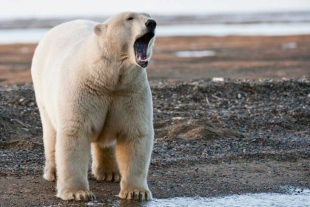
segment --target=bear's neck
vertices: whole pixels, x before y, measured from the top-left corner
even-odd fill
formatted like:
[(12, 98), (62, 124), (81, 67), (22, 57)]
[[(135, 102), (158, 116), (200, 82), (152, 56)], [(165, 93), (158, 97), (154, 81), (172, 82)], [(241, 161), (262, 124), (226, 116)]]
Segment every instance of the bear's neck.
[(92, 88), (95, 92), (99, 94), (114, 93), (118, 91), (122, 91), (126, 92), (135, 91), (147, 82), (147, 77), (146, 70), (142, 68), (135, 64), (130, 63), (127, 56), (126, 58), (120, 54), (112, 54), (108, 53), (108, 48), (103, 49), (98, 43), (95, 38), (86, 41), (92, 41), (86, 44), (92, 46), (91, 50), (86, 51), (93, 51), (89, 54), (85, 54), (85, 60), (84, 70), (85, 74), (83, 75), (84, 79), (84, 83), (87, 87)]

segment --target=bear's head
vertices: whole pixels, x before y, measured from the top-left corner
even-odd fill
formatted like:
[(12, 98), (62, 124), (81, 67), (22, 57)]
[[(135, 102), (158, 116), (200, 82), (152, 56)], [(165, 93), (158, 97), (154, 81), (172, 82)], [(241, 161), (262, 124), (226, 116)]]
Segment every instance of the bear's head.
[(129, 61), (130, 64), (134, 64), (138, 65), (143, 68), (146, 68), (152, 54), (152, 48), (154, 43), (155, 37), (155, 33), (156, 23), (148, 14), (144, 13), (125, 12), (117, 15), (113, 16), (108, 19), (103, 23), (95, 26), (94, 31), (99, 41), (100, 46), (107, 54), (111, 59), (119, 59), (122, 61)]

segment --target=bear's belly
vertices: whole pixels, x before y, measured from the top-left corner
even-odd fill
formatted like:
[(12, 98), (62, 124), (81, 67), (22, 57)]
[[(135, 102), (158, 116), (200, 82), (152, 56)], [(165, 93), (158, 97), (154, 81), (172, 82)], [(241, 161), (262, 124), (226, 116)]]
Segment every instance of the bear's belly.
[(105, 147), (109, 146), (117, 144), (116, 143), (117, 136), (117, 132), (113, 129), (114, 128), (108, 125), (110, 124), (106, 122), (99, 133), (93, 133), (92, 137), (91, 138), (91, 142), (95, 142), (99, 144), (101, 147)]

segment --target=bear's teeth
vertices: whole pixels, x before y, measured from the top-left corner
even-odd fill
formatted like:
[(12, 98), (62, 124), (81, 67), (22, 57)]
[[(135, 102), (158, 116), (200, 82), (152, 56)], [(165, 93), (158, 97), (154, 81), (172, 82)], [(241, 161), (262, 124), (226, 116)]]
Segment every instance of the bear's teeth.
[(148, 62), (150, 59), (150, 57), (148, 58), (141, 59), (141, 57), (139, 57), (138, 60), (140, 62)]
[(145, 59), (145, 61), (149, 61), (151, 57), (149, 57)]
[(142, 60), (146, 60), (147, 59), (146, 54), (141, 53), (137, 53), (136, 56), (137, 60), (142, 61)]

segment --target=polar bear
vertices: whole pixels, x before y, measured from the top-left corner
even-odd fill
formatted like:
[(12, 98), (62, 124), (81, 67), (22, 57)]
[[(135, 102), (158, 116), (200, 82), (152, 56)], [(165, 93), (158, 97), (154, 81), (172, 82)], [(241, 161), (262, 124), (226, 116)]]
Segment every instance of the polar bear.
[(53, 181), (57, 178), (57, 197), (66, 200), (91, 200), (95, 198), (89, 187), (87, 178), (90, 154), (92, 155), (92, 172), (96, 179), (101, 180), (120, 182), (120, 190), (119, 197), (123, 199), (148, 200), (153, 199), (147, 183), (147, 177), (154, 137), (152, 97), (150, 87), (147, 78), (146, 68), (150, 59), (155, 38), (156, 23), (148, 14), (142, 13), (125, 12), (111, 17), (103, 23), (81, 20), (73, 21), (59, 25), (49, 31), (39, 44), (34, 55), (31, 70), (37, 104), (39, 109), (43, 127), (43, 138), (46, 158), (43, 177), (49, 181)]

